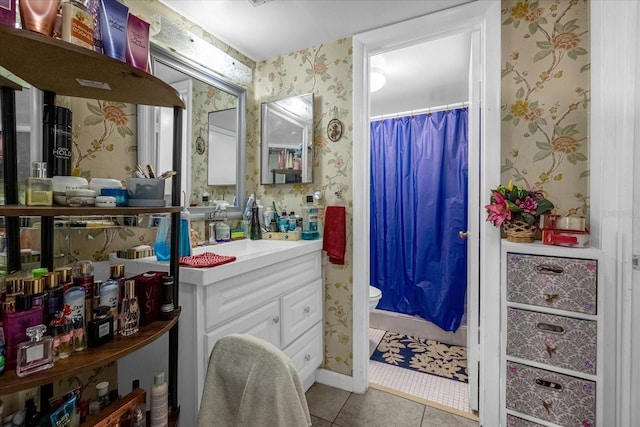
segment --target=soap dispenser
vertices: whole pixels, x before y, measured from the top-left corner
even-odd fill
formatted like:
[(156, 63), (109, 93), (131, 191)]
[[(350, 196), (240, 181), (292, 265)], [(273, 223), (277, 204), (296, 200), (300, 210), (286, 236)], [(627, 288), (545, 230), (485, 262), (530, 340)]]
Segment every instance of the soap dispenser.
[(254, 200), (251, 210), (252, 214), (251, 213), (250, 230), (250, 240), (262, 240), (262, 234), (259, 217), (259, 211), (257, 205)]
[(190, 215), (185, 206), (180, 215), (179, 238), (179, 257), (187, 256), (191, 256), (191, 248), (190, 225)]
[(230, 227), (227, 222), (227, 218), (226, 207), (225, 205), (220, 205), (219, 209), (221, 220), (216, 223), (215, 228), (215, 241), (218, 243), (223, 242), (227, 242), (231, 241), (231, 236)]

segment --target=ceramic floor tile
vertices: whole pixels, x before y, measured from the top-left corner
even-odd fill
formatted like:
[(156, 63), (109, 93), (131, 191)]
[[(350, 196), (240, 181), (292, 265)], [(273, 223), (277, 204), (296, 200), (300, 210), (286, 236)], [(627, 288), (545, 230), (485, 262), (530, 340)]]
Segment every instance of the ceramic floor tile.
[(321, 384), (315, 383), (307, 390), (306, 395), (309, 411), (312, 416), (331, 422), (335, 419), (349, 397), (350, 392)]
[(424, 410), (424, 405), (390, 394), (370, 388), (366, 393), (362, 394), (352, 393), (333, 423), (345, 427), (389, 427), (393, 426), (412, 427), (420, 427), (422, 421)]
[(331, 427), (332, 423), (330, 422), (314, 416), (312, 414), (311, 418), (312, 422), (312, 427)]
[(427, 406), (426, 405), (423, 421), (420, 427), (478, 427), (479, 423), (476, 421), (472, 420), (446, 412)]

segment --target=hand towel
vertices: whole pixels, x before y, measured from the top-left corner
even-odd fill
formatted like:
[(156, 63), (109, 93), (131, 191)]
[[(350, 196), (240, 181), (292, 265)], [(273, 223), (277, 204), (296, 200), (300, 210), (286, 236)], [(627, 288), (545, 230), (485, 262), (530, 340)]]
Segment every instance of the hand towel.
[(179, 265), (184, 266), (198, 268), (212, 267), (217, 266), (231, 262), (236, 260), (236, 256), (226, 256), (220, 255), (210, 252), (205, 252), (199, 255), (185, 256), (179, 258)]
[(344, 260), (346, 244), (346, 218), (345, 220), (346, 211), (344, 206), (328, 206), (325, 213), (325, 217), (323, 241), (323, 250), (326, 251), (331, 263), (339, 265), (344, 265)]

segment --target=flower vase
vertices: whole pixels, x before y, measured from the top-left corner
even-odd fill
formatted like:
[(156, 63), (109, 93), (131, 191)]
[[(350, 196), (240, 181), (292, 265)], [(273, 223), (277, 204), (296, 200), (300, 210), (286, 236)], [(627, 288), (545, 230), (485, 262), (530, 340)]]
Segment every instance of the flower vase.
[(511, 242), (522, 243), (533, 243), (538, 229), (537, 224), (529, 224), (521, 220), (515, 220), (513, 221), (505, 221), (503, 224), (503, 229), (507, 237), (507, 240)]

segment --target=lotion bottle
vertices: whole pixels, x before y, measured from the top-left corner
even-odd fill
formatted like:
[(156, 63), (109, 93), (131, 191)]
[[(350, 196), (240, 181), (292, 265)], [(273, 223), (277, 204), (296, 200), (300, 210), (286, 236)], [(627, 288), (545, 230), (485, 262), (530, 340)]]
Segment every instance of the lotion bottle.
[(150, 409), (151, 427), (164, 427), (168, 425), (168, 387), (164, 377), (164, 372), (154, 374), (154, 382), (150, 391)]

